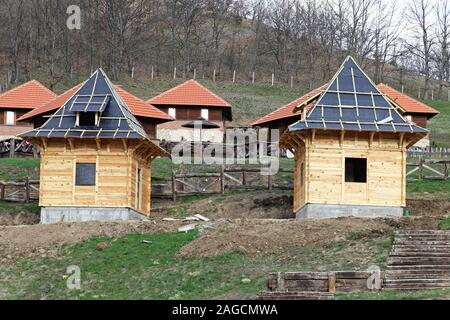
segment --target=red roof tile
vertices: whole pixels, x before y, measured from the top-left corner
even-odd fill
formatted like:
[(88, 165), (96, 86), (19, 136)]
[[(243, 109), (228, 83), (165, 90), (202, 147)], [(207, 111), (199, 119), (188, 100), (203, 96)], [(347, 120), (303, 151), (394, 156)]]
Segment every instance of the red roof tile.
[[(115, 88), (117, 92), (122, 98), (127, 105), (134, 116), (150, 118), (160, 119), (164, 121), (168, 121), (173, 120), (170, 116), (151, 105), (147, 103), (143, 100), (133, 95), (122, 88), (116, 85), (115, 84)], [(75, 94), (82, 84), (78, 84), (78, 85), (68, 90), (59, 96), (42, 106), (27, 113), (17, 120), (21, 121), (30, 119), (36, 116), (45, 114), (52, 111), (56, 110), (62, 106)]]
[[(318, 96), (325, 87), (324, 85), (311, 91), (307, 93), (301, 97), (278, 109), (262, 117), (256, 121), (251, 125), (255, 126), (260, 125), (277, 120), (301, 115), (298, 111), (294, 112), (297, 107), (302, 104)], [(306, 107), (307, 111), (313, 106), (310, 102)]]
[(229, 103), (199, 83), (194, 80), (189, 80), (181, 84), (164, 92), (157, 96), (150, 99), (147, 102), (154, 105), (169, 105), (173, 106), (180, 105), (205, 106), (228, 107), (232, 107)]
[(43, 105), (56, 97), (56, 94), (47, 88), (39, 82), (35, 80), (32, 80), (5, 92), (0, 95), (0, 108), (11, 108), (30, 109), (34, 109)]
[(378, 89), (384, 94), (392, 101), (396, 104), (406, 113), (415, 113), (430, 114), (430, 117), (439, 114), (439, 112), (431, 107), (404, 94), (384, 84), (379, 84)]

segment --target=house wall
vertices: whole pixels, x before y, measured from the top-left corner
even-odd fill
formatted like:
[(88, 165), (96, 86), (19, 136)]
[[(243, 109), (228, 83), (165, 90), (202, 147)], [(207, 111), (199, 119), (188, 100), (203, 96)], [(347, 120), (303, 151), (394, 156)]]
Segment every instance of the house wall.
[[(150, 215), (151, 173), (150, 164), (146, 163), (130, 151), (133, 146), (127, 143), (126, 147), (122, 141), (101, 141), (99, 150), (94, 140), (74, 140), (72, 147), (67, 140), (49, 140), (46, 147), (41, 147), (40, 196), (40, 207), (72, 207), (129, 208), (146, 215)], [(75, 186), (76, 162), (83, 162), (96, 163), (96, 186)], [(136, 170), (139, 166), (142, 171), (142, 204), (141, 208), (136, 208)]]
[[(201, 117), (201, 109), (209, 109), (209, 120), (214, 121), (223, 121), (225, 118), (223, 114), (223, 108), (208, 107), (196, 106), (173, 106), (176, 110), (176, 120), (194, 120)], [(170, 106), (157, 106), (160, 110), (168, 114), (168, 110)]]
[[(305, 145), (296, 151), (294, 206), (295, 213), (307, 204), (372, 205), (402, 207), (406, 206), (405, 193), (406, 180), (405, 175), (406, 159), (405, 144), (399, 145), (399, 135), (389, 134), (375, 134), (371, 144), (369, 133), (346, 133), (341, 146), (339, 132), (317, 131), (314, 137), (311, 133), (305, 140)], [(367, 183), (357, 183), (345, 182), (345, 157), (356, 158), (367, 158)], [(304, 160), (304, 186), (300, 188), (298, 182), (300, 178), (300, 164)]]

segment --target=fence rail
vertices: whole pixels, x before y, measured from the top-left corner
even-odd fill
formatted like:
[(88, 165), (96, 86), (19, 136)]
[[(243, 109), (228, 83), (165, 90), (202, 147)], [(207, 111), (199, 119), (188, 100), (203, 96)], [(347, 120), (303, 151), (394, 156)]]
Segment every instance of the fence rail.
[[(259, 168), (226, 168), (222, 165), (219, 172), (195, 173), (177, 173), (174, 171), (170, 179), (153, 179), (162, 181), (163, 183), (152, 185), (152, 197), (161, 198), (170, 198), (174, 201), (181, 197), (203, 194), (222, 194), (227, 190), (241, 189), (254, 190), (260, 190), (283, 189), (290, 190), (294, 188), (291, 184), (279, 183), (274, 182), (272, 175), (265, 176), (261, 175)], [(279, 172), (289, 174), (295, 171), (289, 170), (280, 169)]]
[(39, 180), (31, 180), (28, 176), (23, 182), (11, 181), (0, 181), (0, 199), (9, 201), (18, 202), (25, 202), (27, 203), (39, 199)]
[(38, 147), (26, 141), (19, 138), (10, 138), (12, 139), (7, 139), (0, 141), (0, 157), (5, 158), (3, 157), (8, 157), (13, 158), (18, 156), (25, 157), (30, 157), (32, 156), (36, 158), (39, 153)]
[(450, 148), (437, 147), (433, 147), (419, 148), (415, 147), (408, 150), (407, 153), (408, 157), (415, 158), (441, 158), (450, 157)]
[[(422, 159), (417, 163), (407, 163), (407, 172), (406, 176), (408, 181), (427, 180), (449, 180), (449, 172), (450, 160), (426, 160)], [(407, 178), (414, 175), (416, 178), (411, 177)]]

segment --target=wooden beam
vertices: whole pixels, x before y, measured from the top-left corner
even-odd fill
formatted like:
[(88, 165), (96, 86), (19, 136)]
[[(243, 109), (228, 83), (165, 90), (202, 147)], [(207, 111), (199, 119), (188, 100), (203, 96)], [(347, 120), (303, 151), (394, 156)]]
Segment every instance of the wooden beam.
[(339, 141), (341, 148), (344, 142), (345, 132), (345, 130), (341, 130), (340, 133), (340, 139)]
[(67, 139), (69, 146), (71, 152), (73, 152), (75, 148), (73, 139), (69, 138), (70, 139)]
[(373, 137), (374, 139), (375, 132), (371, 131), (373, 132), (370, 132), (369, 141), (369, 147), (371, 147), (373, 143)]
[(96, 138), (95, 140), (97, 149), (97, 151), (100, 151), (101, 149), (101, 143), (100, 139)]
[(403, 146), (405, 134), (403, 131), (401, 134), (400, 132), (399, 147), (400, 148), (404, 147)]
[(313, 143), (315, 139), (316, 129), (312, 129), (311, 138), (311, 143)]
[(128, 146), (127, 141), (126, 139), (122, 139), (121, 138), (124, 149), (124, 152), (127, 152), (128, 150)]
[(48, 146), (47, 143), (47, 142), (46, 138), (41, 138), (42, 144), (44, 151), (46, 151)]

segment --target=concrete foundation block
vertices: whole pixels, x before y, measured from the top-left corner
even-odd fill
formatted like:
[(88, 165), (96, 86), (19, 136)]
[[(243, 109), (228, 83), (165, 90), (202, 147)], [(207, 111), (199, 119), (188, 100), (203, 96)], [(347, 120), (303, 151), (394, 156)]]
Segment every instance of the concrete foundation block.
[(323, 204), (307, 204), (296, 213), (296, 219), (306, 219), (310, 218), (317, 219), (323, 219), (343, 217), (377, 218), (380, 217), (402, 217), (404, 209), (400, 207), (366, 205), (345, 205)]
[(133, 220), (142, 221), (148, 220), (147, 217), (130, 208), (114, 208), (92, 207), (41, 207), (41, 218), (40, 220), (41, 224), (48, 224), (64, 222), (74, 222), (97, 221)]

